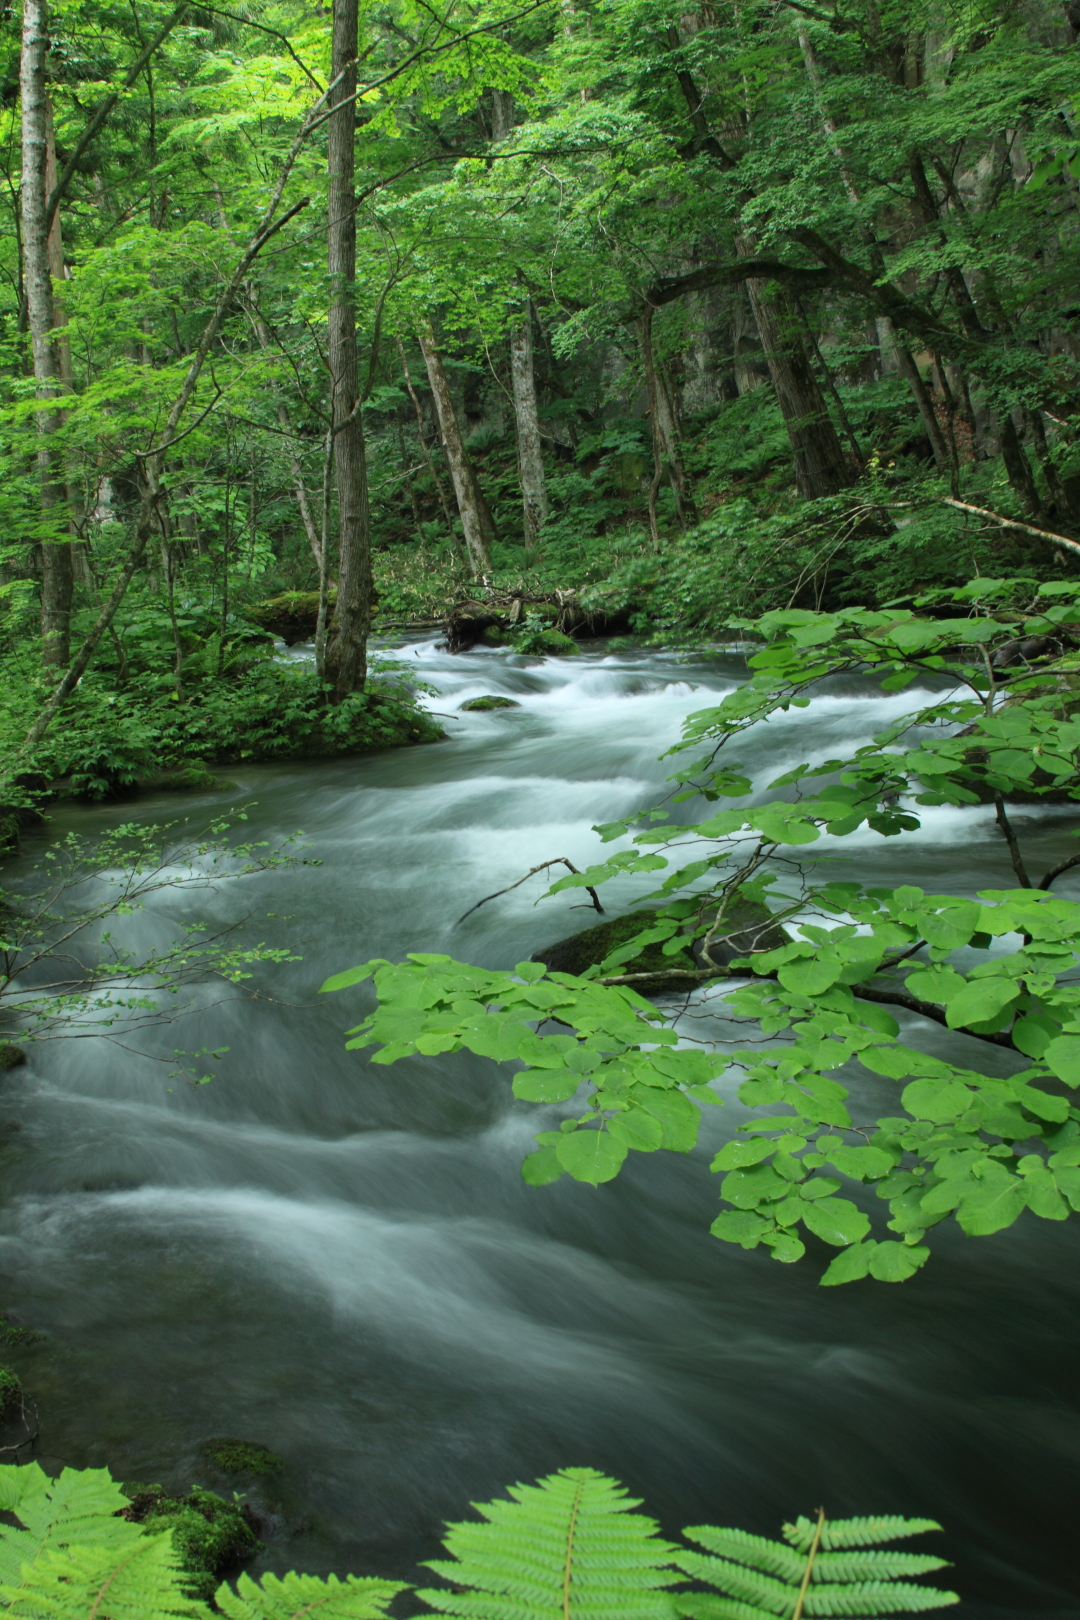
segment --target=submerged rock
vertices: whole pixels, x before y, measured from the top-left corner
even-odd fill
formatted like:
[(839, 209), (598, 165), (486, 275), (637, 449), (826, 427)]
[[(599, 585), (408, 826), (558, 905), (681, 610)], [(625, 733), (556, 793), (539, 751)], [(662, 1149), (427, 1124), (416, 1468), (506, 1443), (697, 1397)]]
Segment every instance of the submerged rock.
[[(653, 926), (660, 917), (659, 909), (642, 909), (601, 923), (555, 943), (534, 954), (533, 960), (544, 963), (550, 971), (580, 974), (590, 967), (600, 965), (611, 952)], [(687, 944), (674, 954), (664, 955), (661, 941), (649, 943), (637, 956), (622, 964), (617, 971), (623, 974), (649, 974), (632, 987), (646, 997), (694, 989), (695, 981), (686, 977), (686, 972), (704, 966), (698, 943), (708, 931), (716, 908), (701, 921), (695, 917), (682, 928)], [(711, 954), (725, 963), (754, 951), (775, 949), (789, 938), (781, 926), (773, 922), (767, 906), (739, 895), (730, 900), (726, 911), (723, 943), (714, 942)]]
[(484, 695), (463, 702), (459, 707), (462, 712), (485, 712), (495, 710), (521, 707), (520, 703), (505, 696), (491, 695)]
[(0, 1046), (0, 1073), (27, 1063), (27, 1054), (23, 1049), (11, 1043), (3, 1042)]
[(203, 1457), (221, 1472), (232, 1475), (245, 1474), (265, 1476), (277, 1473), (284, 1465), (283, 1460), (262, 1443), (246, 1441), (231, 1437), (218, 1437), (203, 1442), (199, 1448)]

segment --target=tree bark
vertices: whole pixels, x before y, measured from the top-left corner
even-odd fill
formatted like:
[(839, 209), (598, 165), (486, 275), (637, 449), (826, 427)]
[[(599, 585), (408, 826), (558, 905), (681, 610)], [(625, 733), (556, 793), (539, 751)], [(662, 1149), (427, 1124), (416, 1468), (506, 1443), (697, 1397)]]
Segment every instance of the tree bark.
[[(853, 470), (849, 467), (804, 346), (787, 291), (769, 289), (769, 284), (756, 279), (748, 279), (746, 284), (773, 385), (792, 448), (797, 487), (802, 497), (813, 498), (835, 494), (853, 481)], [(741, 256), (748, 256), (748, 247), (740, 247)]]
[(334, 0), (331, 81), (341, 76), (328, 103), (332, 113), (328, 121), (328, 267), (332, 291), (328, 328), (328, 353), (332, 395), (332, 423), (338, 509), (338, 587), (335, 630), (327, 648), (326, 669), (338, 699), (364, 687), (367, 670), (367, 641), (370, 629), (373, 590), (366, 460), (361, 408), (355, 310), (356, 240), (354, 174), (356, 63), (358, 48), (358, 0)]
[(70, 541), (55, 536), (63, 517), (67, 498), (58, 453), (49, 442), (63, 423), (56, 402), (60, 387), (59, 369), (52, 338), (54, 319), (52, 280), (49, 265), (49, 234), (46, 207), (47, 140), (46, 60), (48, 48), (46, 0), (24, 0), (20, 84), (22, 108), (22, 193), (21, 202), (24, 272), (28, 323), (31, 335), (36, 400), (37, 458), (43, 526), (42, 623), (42, 663), (47, 667), (64, 667), (70, 662), (70, 624), (73, 584)]
[(522, 318), (510, 330), (509, 339), (512, 391), (516, 423), (519, 473), (522, 492), (526, 549), (531, 552), (539, 543), (541, 531), (548, 515), (548, 498), (543, 461), (533, 356), (531, 300), (526, 296)]
[[(654, 310), (648, 305), (639, 323), (639, 335), (654, 443), (654, 466), (657, 471), (665, 458), (674, 495), (679, 521), (683, 526), (696, 521), (697, 515), (681, 455), (674, 416), (663, 380), (656, 367), (652, 342), (652, 322)], [(650, 527), (655, 545), (657, 541), (655, 511), (655, 470), (653, 484), (650, 488)]]
[(435, 405), (442, 440), (450, 469), (467, 548), (474, 576), (479, 576), (492, 568), (487, 539), (493, 528), (492, 520), (464, 444), (445, 371), (430, 321), (424, 319), (418, 324), (417, 333)]

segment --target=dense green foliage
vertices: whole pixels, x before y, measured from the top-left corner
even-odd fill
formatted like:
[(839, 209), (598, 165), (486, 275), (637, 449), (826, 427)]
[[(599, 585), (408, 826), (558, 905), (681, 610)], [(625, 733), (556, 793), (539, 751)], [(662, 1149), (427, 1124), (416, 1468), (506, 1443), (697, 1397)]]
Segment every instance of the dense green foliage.
[[(665, 638), (714, 633), (733, 611), (882, 603), (906, 590), (959, 584), (973, 572), (1058, 577), (1080, 521), (1076, 351), (1075, 27), (1045, 0), (927, 8), (921, 0), (820, 9), (756, 3), (673, 9), (661, 0), (483, 2), (461, 18), (406, 0), (359, 8), (355, 282), (344, 290), (327, 266), (330, 17), (293, 4), (176, 13), (154, 0), (120, 11), (86, 0), (40, 10), (45, 29), (44, 181), (59, 201), (39, 312), (25, 179), (16, 169), (21, 104), (6, 98), (9, 208), (0, 212), (0, 454), (5, 520), (0, 560), (0, 750), (10, 751), (131, 564), (131, 576), (76, 698), (80, 759), (57, 743), (19, 769), (123, 788), (146, 748), (207, 761), (370, 746), (413, 736), (407, 714), (329, 721), (320, 678), (260, 668), (259, 603), (284, 592), (333, 593), (340, 555), (327, 318), (344, 295), (359, 348), (367, 490), (357, 547), (372, 554), (384, 621), (438, 616), (478, 570), (465, 507), (479, 498), (487, 581), (576, 588)], [(19, 45), (15, 12), (3, 22), (13, 88)], [(446, 422), (429, 362), (442, 368), (452, 424)], [(466, 474), (451, 464), (448, 433), (460, 439)]]
[[(671, 1620), (679, 1613), (701, 1620), (756, 1620), (920, 1612), (957, 1602), (956, 1594), (898, 1579), (941, 1569), (945, 1561), (928, 1555), (873, 1551), (884, 1542), (941, 1528), (932, 1521), (899, 1518), (799, 1521), (784, 1528), (785, 1543), (707, 1525), (685, 1531), (709, 1556), (664, 1541), (620, 1485), (591, 1469), (566, 1469), (531, 1486), (510, 1486), (506, 1499), (476, 1506), (482, 1520), (451, 1525), (446, 1540), (447, 1559), (428, 1566), (449, 1584), (416, 1593), (435, 1611), (459, 1616), (580, 1620), (615, 1615)], [(0, 1503), (19, 1523), (0, 1526), (0, 1611), (27, 1620), (130, 1620), (203, 1620), (212, 1611), (187, 1593), (190, 1583), (180, 1531), (150, 1520), (141, 1528), (125, 1519), (126, 1499), (106, 1470), (66, 1470), (53, 1481), (33, 1462), (24, 1468), (0, 1468)], [(212, 1594), (218, 1611), (235, 1620), (295, 1620), (316, 1613), (328, 1620), (379, 1620), (403, 1584), (375, 1578), (265, 1574), (259, 1582), (242, 1572), (234, 1589), (224, 1583)], [(688, 1577), (725, 1595), (672, 1594)]]
[[(552, 891), (599, 885), (625, 873), (664, 873), (653, 921), (583, 974), (547, 973), (540, 962), (520, 963), (513, 973), (484, 971), (437, 955), (413, 955), (402, 965), (373, 961), (326, 982), (332, 992), (373, 977), (380, 1004), (353, 1032), (350, 1047), (381, 1045), (372, 1062), (462, 1049), (518, 1065), (514, 1096), (561, 1111), (522, 1168), (537, 1186), (567, 1175), (596, 1185), (615, 1177), (631, 1151), (692, 1150), (704, 1106), (721, 1102), (710, 1083), (729, 1072), (740, 1077), (738, 1099), (760, 1112), (713, 1159), (726, 1207), (711, 1225), (716, 1237), (792, 1262), (804, 1255), (806, 1233), (839, 1250), (822, 1279), (904, 1281), (928, 1259), (927, 1232), (952, 1216), (967, 1235), (993, 1235), (1027, 1212), (1057, 1222), (1080, 1209), (1080, 985), (1080, 904), (1052, 893), (1052, 884), (1080, 855), (1039, 874), (1029, 868), (1006, 802), (1080, 799), (1080, 723), (1077, 718), (1076, 584), (983, 579), (919, 605), (961, 612), (962, 618), (931, 618), (910, 609), (778, 610), (741, 627), (766, 643), (750, 657), (751, 678), (716, 707), (690, 715), (675, 755), (688, 756), (662, 806), (596, 831), (623, 846), (605, 861), (558, 879)], [(804, 854), (823, 835), (842, 839), (864, 826), (887, 838), (919, 829), (921, 807), (993, 802), (1020, 886), (967, 897), (843, 881)], [(848, 756), (803, 763), (774, 781), (756, 804), (737, 753), (740, 736), (769, 716), (805, 705), (824, 680), (858, 671), (892, 692), (920, 682), (924, 700)], [(634, 991), (656, 971), (627, 971), (644, 947), (659, 947), (697, 1005), (780, 1040), (753, 1045), (690, 1034), (678, 1023), (687, 999), (657, 1008)], [(891, 1110), (868, 1125), (848, 1110), (867, 1075), (905, 1082)], [(966, 1065), (925, 1051), (927, 1023), (968, 1036)], [(842, 1191), (870, 1187), (887, 1206), (889, 1237), (875, 1235), (870, 1213)], [(768, 920), (747, 928), (739, 901), (766, 902)], [(979, 1045), (1007, 1055), (1006, 1063), (980, 1067)], [(735, 988), (706, 988), (736, 974)], [(890, 1007), (909, 1014), (902, 1030)]]

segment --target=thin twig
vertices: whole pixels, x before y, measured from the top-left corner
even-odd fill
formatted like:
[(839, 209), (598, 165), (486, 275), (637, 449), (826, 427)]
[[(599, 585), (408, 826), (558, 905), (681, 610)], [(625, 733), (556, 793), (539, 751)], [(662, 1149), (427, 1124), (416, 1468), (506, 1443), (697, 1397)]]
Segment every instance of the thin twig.
[[(579, 870), (568, 858), (562, 857), (552, 859), (536, 865), (520, 879), (505, 888), (483, 898), (457, 920), (458, 925), (475, 911), (492, 899), (499, 897), (517, 888), (530, 877), (554, 864), (564, 864), (574, 875), (580, 875)], [(591, 897), (594, 908), (599, 914), (604, 914), (604, 909), (600, 902), (595, 889), (591, 886), (585, 885)]]

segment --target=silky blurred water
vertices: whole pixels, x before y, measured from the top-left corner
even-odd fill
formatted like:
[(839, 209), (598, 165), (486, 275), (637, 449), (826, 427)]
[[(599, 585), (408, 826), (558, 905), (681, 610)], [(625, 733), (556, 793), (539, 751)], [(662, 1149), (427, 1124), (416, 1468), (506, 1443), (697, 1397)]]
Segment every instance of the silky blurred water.
[[(254, 799), (248, 831), (271, 838), (303, 827), (322, 865), (245, 879), (207, 894), (163, 894), (123, 929), (139, 948), (168, 939), (176, 921), (262, 914), (245, 936), (294, 945), (301, 962), (259, 972), (255, 1003), (206, 986), (197, 1015), (132, 1043), (152, 1052), (229, 1046), (210, 1086), (168, 1079), (169, 1066), (102, 1039), (35, 1046), (29, 1066), (6, 1075), (0, 1113), (20, 1126), (0, 1155), (4, 1188), (0, 1266), (3, 1304), (54, 1337), (39, 1374), (47, 1454), (184, 1489), (200, 1475), (198, 1442), (225, 1433), (266, 1443), (285, 1458), (286, 1530), (266, 1549), (269, 1565), (404, 1574), (435, 1551), (440, 1524), (507, 1484), (570, 1463), (606, 1468), (634, 1488), (670, 1530), (705, 1519), (774, 1534), (783, 1518), (825, 1505), (830, 1514), (894, 1511), (940, 1518), (969, 1616), (1075, 1615), (1077, 1233), (1027, 1215), (1010, 1233), (972, 1241), (939, 1227), (929, 1268), (907, 1285), (817, 1289), (826, 1249), (789, 1268), (708, 1236), (718, 1197), (708, 1158), (744, 1115), (737, 1104), (710, 1111), (695, 1155), (635, 1155), (614, 1184), (527, 1189), (517, 1168), (542, 1117), (514, 1099), (496, 1066), (465, 1056), (374, 1067), (344, 1049), (343, 1033), (370, 1005), (366, 988), (317, 1000), (323, 977), (372, 956), (438, 949), (504, 967), (591, 921), (578, 890), (538, 904), (539, 878), (455, 924), (461, 912), (545, 858), (597, 859), (592, 826), (653, 802), (673, 764), (658, 760), (685, 718), (742, 678), (739, 659), (597, 652), (546, 663), (487, 651), (453, 658), (427, 643), (398, 653), (431, 688), (448, 740), (360, 759), (232, 769), (243, 791), (205, 799), (158, 796), (134, 807), (139, 820), (192, 819)], [(920, 835), (888, 840), (869, 834), (813, 849), (847, 861), (836, 873), (962, 893), (1014, 882), (990, 811), (932, 810)], [(749, 734), (738, 753), (759, 791), (786, 767), (848, 749), (918, 698), (875, 694), (853, 680)], [(1021, 817), (1037, 864), (1070, 852), (1071, 812), (1040, 808)], [(93, 831), (134, 814), (119, 807), (58, 812), (49, 832)], [(512, 696), (520, 708), (464, 715), (457, 705), (484, 692)], [(641, 878), (610, 885), (604, 900), (617, 910), (648, 890)], [(889, 1083), (874, 1082), (861, 1100), (888, 1107)]]

